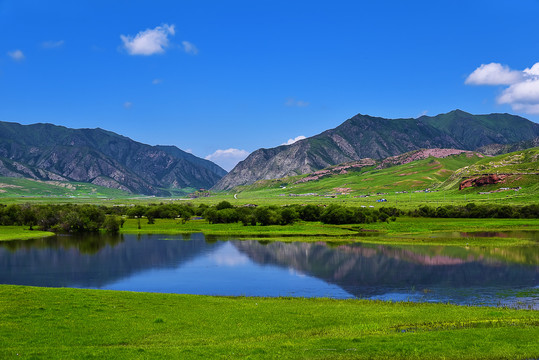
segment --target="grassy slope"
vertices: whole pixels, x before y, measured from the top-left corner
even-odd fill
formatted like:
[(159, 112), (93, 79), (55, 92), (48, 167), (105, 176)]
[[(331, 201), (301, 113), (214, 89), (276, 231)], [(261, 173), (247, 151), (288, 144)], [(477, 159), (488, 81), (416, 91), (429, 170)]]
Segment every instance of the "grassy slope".
[(533, 358), (539, 355), (539, 312), (535, 311), (480, 307), (465, 307), (437, 304), (395, 303), (375, 301), (314, 299), (261, 298), (234, 298), (71, 289), (53, 289), (16, 286), (0, 286), (0, 357), (79, 358), (358, 358), (461, 358), (465, 359), (520, 358)]
[(117, 197), (126, 197), (132, 195), (121, 190), (113, 189), (87, 183), (56, 181), (48, 181), (48, 182), (6, 177), (0, 177), (0, 199), (11, 197), (38, 196), (45, 197), (81, 197), (94, 198)]
[[(377, 170), (372, 167), (364, 168), (360, 171), (342, 175), (335, 175), (306, 183), (294, 184), (300, 177), (296, 177), (262, 182), (237, 189), (237, 198), (234, 203), (274, 203), (278, 204), (293, 203), (340, 203), (345, 202), (352, 205), (395, 206), (403, 208), (412, 208), (425, 203), (434, 206), (449, 204), (464, 204), (471, 201), (516, 204), (523, 204), (539, 201), (539, 182), (536, 175), (514, 177), (504, 184), (491, 185), (480, 188), (469, 188), (459, 192), (458, 188), (464, 169), (478, 169), (479, 173), (486, 172), (495, 173), (500, 170), (517, 172), (539, 170), (539, 162), (537, 156), (539, 148), (528, 150), (526, 154), (520, 158), (512, 154), (491, 158), (468, 157), (464, 155), (451, 156), (443, 159), (430, 158), (388, 168)], [(315, 193), (322, 195), (335, 193), (335, 188), (351, 188), (350, 194), (327, 198), (321, 196), (289, 197), (288, 194), (302, 194)], [(195, 201), (208, 203), (231, 198), (233, 193), (223, 193), (211, 199), (198, 199)], [(519, 192), (512, 191), (498, 192), (487, 195), (479, 194), (505, 187), (515, 187), (523, 186)], [(501, 163), (509, 163), (504, 157), (512, 156), (513, 161), (505, 167), (500, 167)], [(435, 189), (434, 193), (413, 192), (427, 188)], [(387, 203), (380, 204), (375, 201), (381, 198), (388, 199)], [(354, 196), (372, 194), (367, 198), (358, 198)], [(400, 191), (408, 191), (404, 194), (396, 194)], [(460, 176), (452, 176), (456, 171)], [(387, 194), (376, 196), (378, 192)], [(515, 163), (518, 158), (521, 164)], [(280, 188), (286, 185), (286, 189)]]
[(464, 178), (468, 178), (484, 174), (516, 174), (508, 179), (503, 183), (484, 187), (485, 191), (489, 191), (503, 187), (516, 187), (521, 186), (525, 192), (537, 194), (539, 189), (539, 158), (539, 148), (533, 148), (531, 149), (505, 154), (490, 158), (491, 157), (484, 158), (469, 166), (464, 167), (456, 171), (440, 188), (447, 189), (458, 187), (458, 183)]
[[(306, 183), (294, 184), (294, 182), (302, 177), (285, 178), (269, 184), (262, 182), (262, 187), (256, 184), (239, 188), (246, 192), (259, 192), (268, 191), (268, 195), (283, 194), (290, 194), (317, 193), (321, 195), (335, 193), (335, 188), (350, 188), (353, 195), (392, 191), (400, 191), (421, 190), (439, 184), (447, 179), (457, 169), (478, 162), (479, 157), (468, 157), (464, 155), (459, 155), (440, 159), (430, 158), (384, 169), (377, 169), (373, 166), (364, 168), (360, 171), (341, 175), (335, 175)], [(284, 185), (288, 188), (280, 189)]]

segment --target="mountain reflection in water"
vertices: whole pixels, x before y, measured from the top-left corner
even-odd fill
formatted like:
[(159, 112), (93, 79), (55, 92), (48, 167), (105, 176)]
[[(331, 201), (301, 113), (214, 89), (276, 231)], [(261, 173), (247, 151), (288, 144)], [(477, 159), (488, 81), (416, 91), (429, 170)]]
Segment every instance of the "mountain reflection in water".
[(99, 235), (79, 237), (62, 236), (46, 239), (0, 243), (0, 283), (58, 287), (75, 287), (204, 294), (261, 296), (313, 296), (379, 298), (392, 300), (445, 301), (468, 303), (507, 304), (507, 298), (499, 294), (521, 290), (533, 290), (527, 298), (511, 300), (524, 302), (528, 307), (538, 308), (539, 247), (473, 248), (438, 246), (393, 246), (355, 243), (330, 246), (324, 243), (291, 243), (254, 241), (216, 240), (207, 241), (201, 233), (185, 236), (151, 235), (138, 236), (134, 235), (109, 236)]
[[(358, 297), (371, 296), (392, 289), (409, 289), (413, 287), (418, 290), (440, 287), (462, 288), (495, 286), (502, 288), (538, 286), (538, 264), (520, 263), (516, 260), (532, 258), (537, 259), (539, 255), (538, 248), (506, 248), (508, 257), (504, 257), (495, 249), (469, 249), (457, 247), (431, 246), (409, 246), (395, 247), (384, 245), (358, 244), (342, 245), (332, 249), (325, 244), (299, 243), (273, 243), (262, 245), (255, 242), (236, 242), (235, 246), (255, 261), (264, 264), (273, 264), (292, 267), (297, 270), (335, 284)], [(521, 253), (532, 253), (525, 256)]]

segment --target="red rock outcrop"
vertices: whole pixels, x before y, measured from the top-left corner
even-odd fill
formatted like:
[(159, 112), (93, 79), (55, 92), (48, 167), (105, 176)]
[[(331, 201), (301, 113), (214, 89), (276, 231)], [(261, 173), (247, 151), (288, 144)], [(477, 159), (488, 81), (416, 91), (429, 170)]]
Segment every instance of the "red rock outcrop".
[(501, 174), (502, 175), (494, 174), (490, 174), (488, 175), (484, 175), (468, 179), (461, 182), (459, 186), (459, 190), (470, 187), (478, 187), (486, 185), (495, 184), (504, 182), (509, 175)]

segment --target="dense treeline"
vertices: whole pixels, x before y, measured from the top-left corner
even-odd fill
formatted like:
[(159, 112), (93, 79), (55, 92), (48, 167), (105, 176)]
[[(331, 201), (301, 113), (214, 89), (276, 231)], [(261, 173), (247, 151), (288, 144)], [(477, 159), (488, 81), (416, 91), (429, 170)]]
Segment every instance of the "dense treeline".
[(474, 203), (470, 203), (463, 206), (448, 205), (436, 207), (432, 207), (425, 205), (421, 206), (414, 210), (412, 210), (407, 213), (409, 216), (420, 217), (445, 218), (539, 218), (539, 204), (535, 204), (520, 206), (499, 205), (489, 204), (479, 205)]
[(395, 220), (395, 217), (401, 214), (400, 210), (393, 208), (387, 208), (383, 207), (377, 210), (369, 208), (355, 207), (346, 207), (338, 205), (330, 205), (326, 207), (313, 205), (296, 205), (284, 206), (234, 207), (229, 203), (224, 201), (214, 206), (209, 208), (204, 211), (203, 216), (211, 223), (232, 223), (241, 221), (245, 225), (286, 225), (291, 224), (297, 221), (319, 221), (329, 224), (352, 224), (369, 223), (380, 221)]
[(455, 218), (539, 218), (539, 204), (520, 206), (496, 205), (479, 205), (472, 203), (462, 206), (447, 205), (438, 207), (422, 206), (406, 212), (393, 207), (381, 207), (377, 209), (362, 207), (348, 207), (334, 204), (326, 206), (310, 205), (268, 206), (234, 206), (225, 200), (214, 206), (185, 204), (158, 204), (127, 206), (72, 205), (33, 205), (29, 204), (4, 206), (0, 204), (0, 225), (22, 225), (57, 232), (96, 232), (102, 230), (113, 233), (119, 231), (126, 218), (145, 218), (149, 224), (153, 224), (155, 219), (180, 219), (183, 223), (195, 217), (203, 218), (212, 223), (233, 223), (240, 222), (246, 225), (287, 225), (299, 221), (317, 221), (329, 224), (363, 224), (367, 223), (393, 221), (399, 216), (404, 215), (416, 217)]
[(42, 230), (58, 232), (71, 232), (75, 233), (86, 232), (96, 232), (102, 229), (110, 233), (118, 232), (122, 222), (114, 208), (102, 206), (90, 205), (35, 205), (26, 204), (18, 205), (0, 206), (0, 225), (24, 225), (29, 226), (31, 230), (34, 226)]

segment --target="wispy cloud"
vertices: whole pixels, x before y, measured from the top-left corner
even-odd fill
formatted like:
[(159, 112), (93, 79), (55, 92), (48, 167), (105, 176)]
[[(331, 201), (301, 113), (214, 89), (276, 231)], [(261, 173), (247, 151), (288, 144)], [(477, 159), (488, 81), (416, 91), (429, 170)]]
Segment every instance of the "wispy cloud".
[(296, 137), (295, 138), (291, 138), (286, 142), (280, 145), (290, 145), (300, 140), (306, 139), (306, 137), (302, 135)]
[(138, 33), (134, 36), (130, 35), (120, 35), (124, 47), (130, 55), (143, 55), (147, 56), (157, 54), (162, 54), (169, 45), (169, 35), (172, 36), (175, 34), (175, 26), (173, 25), (163, 24), (162, 26), (158, 26), (153, 29), (147, 29)]
[(157, 85), (162, 83), (163, 81), (162, 79), (156, 78), (157, 79), (153, 79), (152, 82), (153, 85)]
[(25, 55), (23, 53), (20, 49), (15, 49), (17, 50), (10, 51), (9, 50), (7, 54), (15, 61), (21, 61), (25, 59)]
[(301, 100), (298, 100), (294, 98), (287, 98), (285, 102), (285, 105), (289, 107), (305, 107), (309, 105), (309, 102)]
[(127, 101), (123, 103), (123, 105), (125, 109), (129, 109), (132, 108), (133, 104), (132, 102)]
[(427, 115), (428, 111), (429, 110), (423, 110), (417, 117), (417, 118)]
[(472, 85), (508, 85), (497, 99), (498, 104), (509, 104), (513, 110), (530, 114), (539, 114), (539, 62), (530, 67), (521, 71), (517, 70), (511, 70), (508, 66), (504, 66), (498, 63), (483, 64), (468, 76), (465, 83)]
[(182, 41), (183, 50), (187, 53), (190, 54), (194, 55), (198, 54), (198, 48), (193, 44), (187, 41)]
[(224, 169), (228, 171), (232, 170), (237, 163), (245, 159), (249, 154), (247, 151), (233, 148), (222, 150), (217, 150), (213, 153), (205, 157), (205, 159), (209, 160), (218, 164)]
[(58, 48), (63, 46), (65, 42), (64, 40), (60, 40), (56, 41), (46, 41), (41, 43), (41, 47), (45, 49), (51, 49)]

